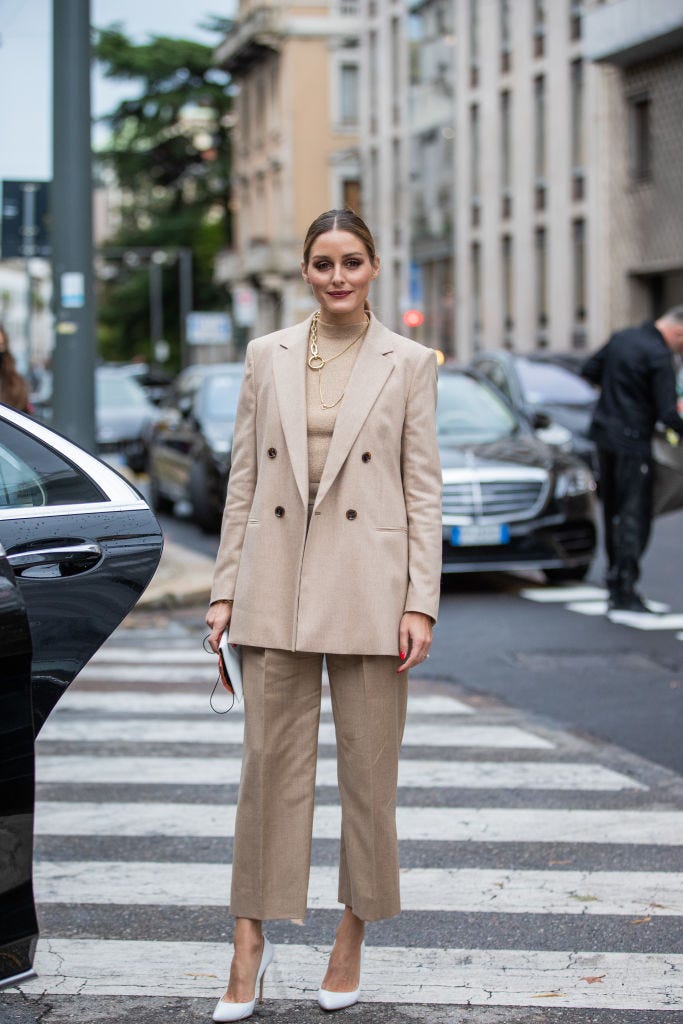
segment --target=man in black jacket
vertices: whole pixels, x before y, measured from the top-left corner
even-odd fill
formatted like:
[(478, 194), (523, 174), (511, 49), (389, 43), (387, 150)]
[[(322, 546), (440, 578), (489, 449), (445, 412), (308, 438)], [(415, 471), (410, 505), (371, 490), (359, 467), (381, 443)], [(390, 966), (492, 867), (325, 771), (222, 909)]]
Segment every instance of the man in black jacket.
[(677, 411), (677, 400), (672, 353), (683, 353), (683, 306), (676, 306), (654, 322), (648, 320), (640, 326), (617, 331), (601, 349), (584, 364), (581, 375), (602, 389), (589, 432), (598, 449), (608, 565), (607, 582), (611, 610), (648, 612), (648, 607), (634, 588), (640, 573), (640, 560), (647, 543), (651, 527), (652, 471), (651, 440), (656, 422), (661, 422), (683, 436), (683, 420)]

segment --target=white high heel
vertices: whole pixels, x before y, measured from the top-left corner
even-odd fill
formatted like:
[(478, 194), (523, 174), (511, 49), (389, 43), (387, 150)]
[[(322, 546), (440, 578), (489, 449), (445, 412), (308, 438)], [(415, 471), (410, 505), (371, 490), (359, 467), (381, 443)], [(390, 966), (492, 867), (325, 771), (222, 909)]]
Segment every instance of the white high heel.
[(332, 991), (321, 988), (318, 991), (318, 1003), (322, 1009), (329, 1011), (337, 1010), (348, 1007), (358, 1002), (360, 996), (361, 986), (361, 979), (364, 955), (365, 941), (361, 942), (361, 955), (358, 987), (352, 991), (340, 992)]
[(259, 987), (259, 1003), (263, 1003), (263, 988), (265, 971), (272, 961), (274, 956), (274, 947), (264, 935), (264, 945), (261, 959), (256, 978), (254, 998), (247, 1002), (230, 1002), (220, 999), (215, 1008), (212, 1019), (217, 1022), (229, 1022), (242, 1020), (251, 1016), (254, 1012), (256, 1000), (256, 988)]

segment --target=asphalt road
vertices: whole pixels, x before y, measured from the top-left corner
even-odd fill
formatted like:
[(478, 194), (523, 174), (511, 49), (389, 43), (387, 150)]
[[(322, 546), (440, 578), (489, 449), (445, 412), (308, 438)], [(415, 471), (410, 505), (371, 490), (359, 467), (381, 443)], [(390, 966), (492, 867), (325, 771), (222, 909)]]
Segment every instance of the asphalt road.
[[(453, 575), (444, 580), (440, 617), (428, 666), (416, 673), (463, 685), (476, 693), (493, 696), (515, 707), (550, 717), (562, 726), (615, 744), (683, 774), (682, 710), (683, 698), (683, 639), (683, 621), (675, 628), (650, 631), (612, 623), (603, 615), (580, 614), (566, 609), (566, 600), (543, 604), (523, 598), (521, 593), (543, 580), (541, 575), (524, 577), (504, 574)], [(669, 604), (672, 612), (683, 612), (683, 560), (681, 556), (683, 512), (658, 519), (644, 563), (643, 589), (647, 597)], [(217, 550), (217, 537), (204, 534), (189, 521), (161, 516), (165, 532), (173, 539), (211, 555)], [(586, 582), (600, 587), (603, 575), (603, 556), (598, 557)]]

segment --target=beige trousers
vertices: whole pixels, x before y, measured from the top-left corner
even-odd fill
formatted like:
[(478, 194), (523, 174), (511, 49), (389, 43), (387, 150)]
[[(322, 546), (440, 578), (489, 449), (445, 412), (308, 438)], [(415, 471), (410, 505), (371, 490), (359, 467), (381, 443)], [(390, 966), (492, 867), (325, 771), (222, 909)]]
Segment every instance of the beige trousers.
[[(306, 915), (312, 834), (323, 655), (243, 647), (245, 734), (235, 832), (230, 912), (236, 917), (302, 919)], [(327, 655), (327, 662), (337, 743), (337, 770), (342, 812), (338, 898), (360, 918), (370, 921), (390, 917), (400, 912), (398, 853), (395, 814), (399, 750), (402, 740), (407, 704), (407, 673), (397, 674), (398, 658), (381, 656)]]

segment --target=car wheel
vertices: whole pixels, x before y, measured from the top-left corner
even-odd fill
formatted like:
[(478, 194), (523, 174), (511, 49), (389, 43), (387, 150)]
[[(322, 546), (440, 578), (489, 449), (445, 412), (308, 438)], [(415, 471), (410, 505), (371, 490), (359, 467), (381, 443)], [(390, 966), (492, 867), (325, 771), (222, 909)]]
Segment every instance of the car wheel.
[(549, 569), (543, 570), (548, 583), (576, 582), (584, 580), (589, 571), (590, 565), (583, 566)]
[(149, 498), (151, 506), (155, 512), (172, 514), (174, 509), (174, 502), (162, 494), (159, 487), (159, 483), (156, 477), (150, 473), (149, 482)]
[(196, 463), (191, 467), (189, 484), (190, 500), (192, 507), (192, 515), (194, 520), (205, 533), (219, 533), (221, 521), (221, 512), (213, 500), (213, 489), (208, 479), (205, 467), (200, 463)]

